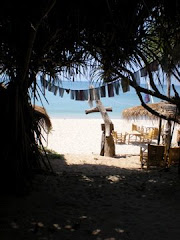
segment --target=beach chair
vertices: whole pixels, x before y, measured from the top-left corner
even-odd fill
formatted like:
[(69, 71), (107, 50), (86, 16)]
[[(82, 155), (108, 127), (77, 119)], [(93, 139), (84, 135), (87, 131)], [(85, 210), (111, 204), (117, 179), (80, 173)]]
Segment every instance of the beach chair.
[(142, 146), (140, 149), (140, 156), (141, 168), (142, 168), (146, 165), (148, 170), (151, 167), (164, 167), (166, 166), (165, 155), (165, 146), (160, 145), (156, 145), (148, 144), (148, 147), (144, 152)]
[(154, 140), (157, 140), (158, 139), (158, 135), (159, 131), (158, 128), (152, 128), (148, 133), (144, 133), (141, 138), (141, 141), (144, 143), (150, 143)]
[(141, 142), (144, 143), (151, 143), (152, 141), (152, 130), (151, 130), (147, 133), (143, 133), (141, 137)]
[(131, 131), (127, 133), (128, 137), (128, 144), (131, 143), (136, 142), (140, 142), (141, 138), (141, 136), (140, 127), (134, 124), (132, 124), (132, 126)]
[(145, 134), (145, 127), (141, 126), (137, 126), (137, 130), (135, 131), (139, 131), (138, 132), (143, 134), (144, 132)]
[(112, 134), (114, 141), (116, 144), (121, 143), (125, 144), (126, 140), (127, 133), (122, 134), (124, 133), (119, 133), (116, 131), (112, 131)]
[(132, 124), (132, 131), (138, 131), (138, 126), (134, 124)]
[(152, 131), (152, 139), (157, 140), (158, 138), (159, 133), (159, 129), (158, 128), (154, 128)]

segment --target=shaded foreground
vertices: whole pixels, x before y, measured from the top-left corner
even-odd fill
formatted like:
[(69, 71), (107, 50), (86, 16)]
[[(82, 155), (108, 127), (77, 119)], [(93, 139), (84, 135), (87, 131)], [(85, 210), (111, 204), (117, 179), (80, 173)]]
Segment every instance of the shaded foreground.
[[(138, 169), (139, 165), (130, 169), (94, 164), (68, 165), (65, 159), (53, 159), (52, 164), (56, 173), (55, 175), (37, 175), (33, 182), (32, 191), (27, 196), (2, 196), (0, 205), (1, 209), (0, 216), (0, 240), (31, 240), (60, 240), (73, 239), (84, 240), (92, 239), (101, 240), (132, 240), (141, 239), (152, 240), (169, 239), (178, 240), (180, 235), (180, 181), (176, 167), (170, 169), (170, 171), (158, 170), (147, 171)], [(133, 158), (139, 159), (139, 157), (119, 158), (119, 161), (129, 161)], [(99, 158), (93, 158), (98, 161)], [(111, 158), (112, 163), (114, 158)]]

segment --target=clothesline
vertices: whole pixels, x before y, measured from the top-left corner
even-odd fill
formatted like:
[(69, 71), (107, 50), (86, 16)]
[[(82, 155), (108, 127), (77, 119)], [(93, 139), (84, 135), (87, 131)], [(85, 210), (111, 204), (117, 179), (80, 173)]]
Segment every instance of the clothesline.
[(129, 83), (127, 79), (116, 80), (116, 81), (109, 83), (106, 84), (98, 87), (86, 89), (72, 89), (60, 87), (53, 84), (45, 79), (41, 77), (41, 83), (43, 87), (49, 91), (54, 93), (54, 95), (57, 95), (59, 92), (59, 96), (62, 97), (63, 97), (65, 92), (68, 94), (70, 94), (70, 98), (76, 100), (84, 101), (89, 100), (93, 101), (94, 100), (99, 100), (99, 99), (107, 96), (110, 97), (114, 97), (115, 93), (117, 95), (119, 95), (121, 85), (123, 92), (131, 91), (130, 90)]
[[(99, 100), (99, 99), (107, 96), (110, 97), (114, 97), (115, 94), (119, 96), (120, 88), (121, 85), (123, 93), (130, 91), (129, 80), (127, 77), (122, 78), (109, 83), (107, 83), (98, 87), (86, 89), (73, 89), (65, 88), (57, 86), (50, 82), (45, 79), (44, 76), (40, 76), (41, 84), (44, 88), (44, 89), (48, 89), (48, 91), (53, 92), (55, 96), (59, 91), (59, 96), (62, 97), (64, 96), (64, 91), (68, 94), (70, 94), (70, 98), (74, 100), (84, 101), (88, 100), (92, 101), (95, 100)], [(149, 68), (149, 70), (153, 72), (158, 70), (158, 66), (157, 61), (154, 61), (146, 67), (143, 68), (133, 73), (137, 84), (139, 85), (140, 83), (140, 77), (146, 77), (148, 73), (147, 69)]]

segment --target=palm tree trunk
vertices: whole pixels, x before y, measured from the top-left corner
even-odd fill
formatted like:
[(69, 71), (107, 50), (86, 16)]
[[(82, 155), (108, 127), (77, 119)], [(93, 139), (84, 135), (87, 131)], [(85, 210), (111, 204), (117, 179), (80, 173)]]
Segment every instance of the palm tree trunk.
[(170, 99), (171, 91), (171, 74), (172, 73), (168, 72), (166, 77), (167, 83), (167, 95)]
[[(168, 120), (167, 122), (166, 129), (167, 133), (166, 138), (166, 143), (165, 141), (166, 147), (166, 154), (167, 154), (166, 158), (168, 158), (169, 152), (169, 150), (171, 146), (171, 121)], [(166, 78), (167, 80), (167, 95), (170, 99), (171, 91), (171, 74), (168, 70)]]

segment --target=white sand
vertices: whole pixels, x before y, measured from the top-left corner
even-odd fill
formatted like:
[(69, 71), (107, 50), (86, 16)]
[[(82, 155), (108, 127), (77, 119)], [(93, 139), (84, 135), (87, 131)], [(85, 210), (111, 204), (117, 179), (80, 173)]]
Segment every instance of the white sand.
[[(101, 139), (102, 132), (101, 129), (101, 123), (103, 123), (103, 119), (51, 119), (53, 128), (51, 132), (48, 137), (48, 141), (45, 145), (50, 149), (62, 154), (90, 154), (96, 155), (100, 153)], [(131, 131), (132, 122), (140, 126), (151, 126), (158, 127), (158, 121), (143, 120), (131, 121), (124, 120), (120, 119), (113, 119), (112, 122), (113, 122), (115, 131), (120, 132), (127, 132)], [(140, 146), (133, 144), (116, 144), (116, 155), (135, 155), (139, 154)], [(176, 129), (173, 136), (173, 142), (175, 142), (176, 136)]]

